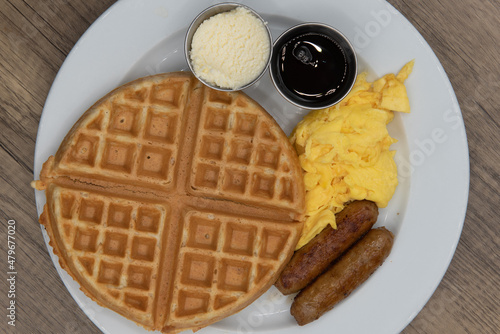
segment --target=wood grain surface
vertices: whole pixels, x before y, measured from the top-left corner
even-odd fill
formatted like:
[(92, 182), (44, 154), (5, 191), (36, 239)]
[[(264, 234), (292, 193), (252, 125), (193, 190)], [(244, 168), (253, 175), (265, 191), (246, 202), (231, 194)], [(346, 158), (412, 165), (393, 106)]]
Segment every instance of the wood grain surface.
[[(51, 261), (38, 224), (33, 190), (28, 186), (33, 178), (33, 159), (38, 124), (44, 103), (52, 83), (65, 58), (85, 30), (115, 1), (110, 0), (0, 0), (0, 230), (0, 333), (101, 333), (83, 313), (65, 288)], [(470, 153), (471, 175), (469, 203), (463, 232), (454, 257), (441, 283), (427, 304), (403, 332), (407, 334), (438, 333), (500, 333), (499, 252), (500, 221), (499, 217), (500, 163), (500, 2), (496, 0), (426, 0), (416, 1), (390, 0), (389, 2), (407, 18), (425, 38), (437, 55), (450, 79), (461, 107), (465, 123)], [(7, 281), (7, 220), (16, 220), (16, 269), (18, 273), (16, 284), (16, 327), (7, 325), (8, 288)]]

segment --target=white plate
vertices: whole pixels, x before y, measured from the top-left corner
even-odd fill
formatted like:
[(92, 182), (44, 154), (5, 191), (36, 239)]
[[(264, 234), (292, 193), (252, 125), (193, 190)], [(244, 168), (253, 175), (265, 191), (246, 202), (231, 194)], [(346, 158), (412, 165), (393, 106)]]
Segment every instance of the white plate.
[[(204, 329), (199, 333), (248, 332), (299, 333), (304, 330), (320, 333), (398, 333), (416, 316), (435, 290), (450, 263), (461, 233), (467, 204), (469, 179), (468, 147), (461, 113), (451, 85), (439, 61), (423, 38), (400, 13), (385, 1), (365, 0), (346, 1), (338, 0), (251, 1), (250, 5), (268, 21), (274, 38), (290, 26), (306, 21), (324, 22), (337, 28), (345, 34), (355, 46), (363, 70), (368, 71), (371, 79), (390, 72), (395, 73), (409, 60), (416, 59), (414, 71), (406, 83), (412, 110), (410, 115), (397, 115), (389, 129), (391, 135), (400, 141), (395, 145), (400, 184), (389, 206), (381, 211), (377, 225), (386, 225), (397, 237), (390, 257), (376, 273), (347, 299), (321, 318), (304, 328), (300, 328), (289, 314), (290, 298), (281, 296), (274, 287), (242, 312)], [(182, 49), (185, 31), (193, 18), (205, 8), (217, 1), (135, 0), (121, 0), (104, 13), (79, 40), (59, 71), (48, 96), (40, 122), (35, 153), (35, 175), (39, 174), (43, 162), (56, 151), (62, 139), (72, 125), (93, 102), (117, 86), (138, 77), (154, 73), (187, 69)], [(100, 307), (81, 293), (77, 284), (61, 269), (49, 246), (55, 266), (71, 294), (90, 319), (105, 333), (147, 333), (142, 329), (114, 312)], [(288, 134), (305, 113), (283, 100), (272, 85), (269, 76), (265, 76), (258, 84), (247, 90), (248, 94), (262, 104), (276, 119)], [(36, 192), (37, 210), (41, 214), (45, 198), (43, 192)]]

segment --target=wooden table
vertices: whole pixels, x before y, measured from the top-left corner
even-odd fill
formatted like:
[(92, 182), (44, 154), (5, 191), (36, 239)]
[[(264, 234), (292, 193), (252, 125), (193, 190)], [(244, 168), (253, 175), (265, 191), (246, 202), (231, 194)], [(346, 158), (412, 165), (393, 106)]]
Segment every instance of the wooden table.
[[(33, 190), (28, 186), (33, 177), (33, 157), (38, 124), (44, 103), (53, 80), (65, 58), (78, 39), (95, 19), (113, 4), (115, 0), (0, 0), (0, 197), (0, 241), (1, 247), (0, 302), (1, 308), (0, 333), (99, 333), (99, 331), (79, 308), (62, 283), (51, 261), (38, 224)], [(467, 131), (471, 163), (470, 197), (464, 228), (456, 253), (446, 274), (430, 301), (403, 332), (407, 334), (438, 333), (500, 333), (499, 252), (500, 221), (499, 217), (500, 131), (500, 3), (496, 0), (425, 0), (419, 1), (389, 0), (417, 28), (434, 50), (451, 80), (461, 107)], [(8, 326), (6, 317), (7, 297), (6, 273), (8, 220), (16, 221), (16, 268), (18, 272), (16, 286), (17, 316), (16, 327)]]

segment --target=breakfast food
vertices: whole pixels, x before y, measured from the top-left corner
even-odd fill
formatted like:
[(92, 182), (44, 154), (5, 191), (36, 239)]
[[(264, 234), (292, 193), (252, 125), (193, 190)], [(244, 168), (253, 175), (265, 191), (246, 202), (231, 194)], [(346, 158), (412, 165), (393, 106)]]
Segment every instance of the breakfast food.
[(204, 81), (221, 88), (236, 89), (244, 86), (256, 79), (264, 70), (270, 57), (270, 39), (268, 31), (263, 22), (246, 7), (240, 6), (233, 10), (217, 14), (202, 22), (193, 35), (189, 56), (195, 74)]
[(190, 73), (176, 72), (138, 79), (109, 93), (83, 114), (64, 139), (56, 154), (46, 161), (35, 187), (46, 192), (47, 201), (40, 219), (50, 238), (50, 243), (62, 267), (80, 284), (82, 291), (98, 303), (119, 313), (148, 329), (172, 333), (201, 328), (241, 310), (268, 289), (292, 254), (301, 230), (304, 207), (304, 189), (302, 175), (296, 154), (282, 131), (270, 115), (254, 101), (241, 92), (221, 92), (206, 87)]
[(300, 290), (291, 307), (291, 312), (300, 326), (315, 320), (345, 298), (380, 266), (390, 253), (394, 237), (392, 233), (384, 228), (370, 230), (376, 222), (379, 208), (386, 207), (393, 194), (398, 183), (394, 152), (388, 149), (395, 140), (389, 136), (386, 126), (394, 117), (393, 111), (410, 112), (410, 106), (404, 82), (412, 71), (415, 62), (411, 61), (405, 65), (397, 75), (388, 74), (373, 82), (367, 82), (365, 72), (359, 75), (350, 93), (338, 104), (330, 108), (311, 112), (295, 127), (290, 139), (298, 153), (301, 166), (304, 171), (304, 181), (306, 188), (306, 223), (294, 255), (281, 274), (275, 285), (284, 294), (290, 294)]
[(299, 325), (303, 326), (317, 319), (324, 313), (331, 309), (339, 302), (344, 299), (361, 284), (382, 264), (389, 254), (392, 248), (394, 237), (391, 232), (382, 227), (370, 230), (367, 234), (350, 249), (327, 271), (320, 276), (310, 285), (301, 291), (295, 298), (291, 308), (291, 313), (294, 317)]
[(329, 224), (335, 229), (335, 214), (341, 211), (346, 203), (355, 200), (369, 200), (375, 202), (379, 208), (386, 207), (398, 184), (397, 169), (394, 159), (395, 151), (390, 151), (390, 147), (396, 140), (389, 136), (386, 125), (394, 118), (393, 111), (410, 112), (410, 107), (404, 82), (412, 70), (414, 61), (410, 61), (397, 75), (388, 74), (373, 82), (367, 82), (365, 73), (359, 74), (351, 92), (338, 104), (330, 108), (311, 112), (297, 125), (291, 136), (291, 141), (298, 152), (301, 165), (305, 173), (304, 178), (306, 189), (306, 220), (304, 230), (297, 246), (297, 250), (305, 245)]
[(362, 201), (355, 201), (346, 205), (344, 209), (336, 215), (337, 228), (335, 230), (329, 225), (320, 233), (313, 238), (308, 244), (296, 251), (289, 262), (281, 273), (275, 285), (281, 293), (285, 295), (292, 294), (304, 288), (314, 280), (318, 276), (334, 261), (373, 227), (378, 217), (378, 209), (375, 203), (364, 200)]

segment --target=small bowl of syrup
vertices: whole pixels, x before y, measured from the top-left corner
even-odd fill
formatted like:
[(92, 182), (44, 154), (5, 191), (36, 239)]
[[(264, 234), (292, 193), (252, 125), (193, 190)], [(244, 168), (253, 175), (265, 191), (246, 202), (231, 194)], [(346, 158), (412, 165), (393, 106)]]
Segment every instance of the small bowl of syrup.
[(281, 95), (292, 104), (305, 109), (321, 109), (329, 107), (341, 101), (350, 91), (356, 79), (357, 73), (357, 59), (353, 47), (346, 37), (339, 31), (332, 27), (321, 23), (303, 23), (290, 28), (277, 38), (274, 44), (270, 67), (271, 78), (275, 86)]

